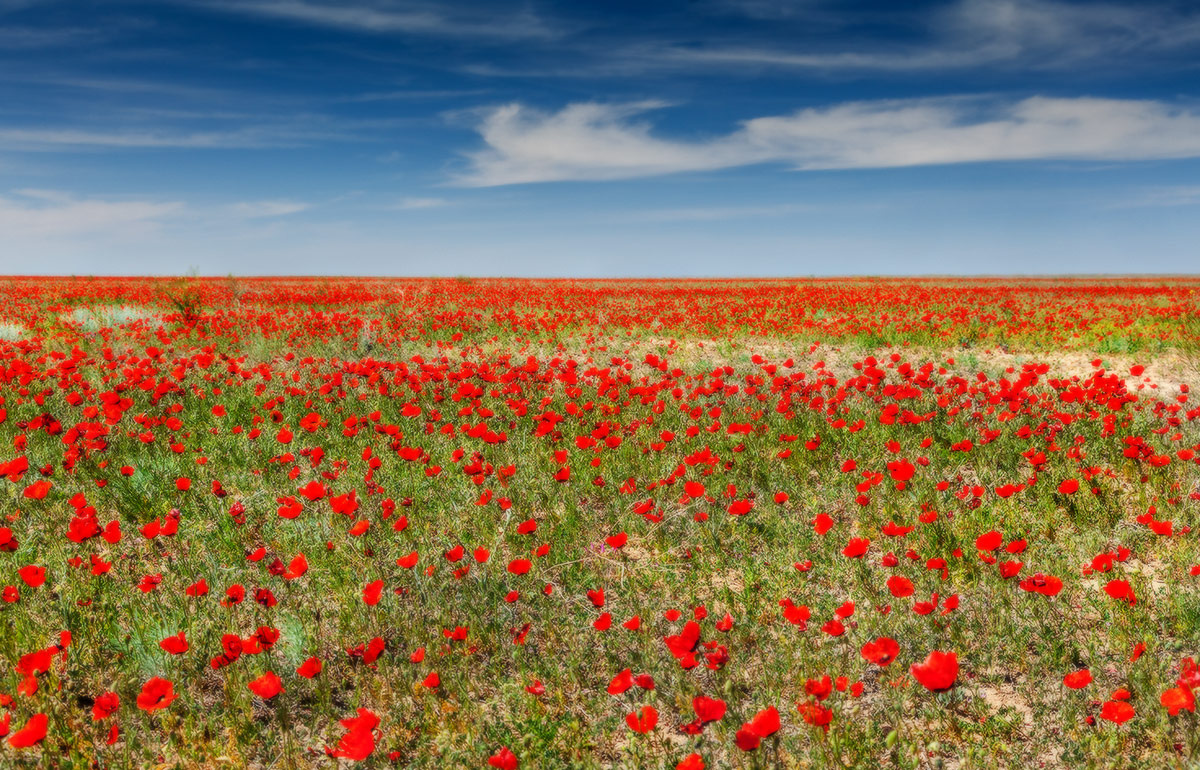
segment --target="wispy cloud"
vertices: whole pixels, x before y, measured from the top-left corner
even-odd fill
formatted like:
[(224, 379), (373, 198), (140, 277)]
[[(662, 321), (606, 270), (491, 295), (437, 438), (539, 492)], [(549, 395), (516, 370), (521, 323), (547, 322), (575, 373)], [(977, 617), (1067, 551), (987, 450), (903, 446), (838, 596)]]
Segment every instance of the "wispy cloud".
[(714, 170), (763, 163), (784, 163), (801, 170), (875, 168), (1017, 160), (1085, 160), (1130, 161), (1200, 156), (1200, 113), (1156, 101), (1034, 97), (1006, 104), (975, 99), (894, 100), (850, 103), (745, 121), (732, 133), (698, 141), (654, 136), (651, 125), (635, 117), (663, 105), (652, 101), (629, 104), (576, 103), (550, 114), (513, 103), (485, 112), (477, 128), (487, 147), (467, 155), (471, 167), (455, 181), (464, 186), (491, 186), (534, 182), (625, 179), (692, 171)]
[(449, 89), (445, 90), (400, 90), (369, 92), (342, 98), (338, 100), (342, 102), (431, 101), (483, 95), (489, 93), (489, 89)]
[(40, 188), (23, 188), (11, 191), (16, 195), (26, 199), (56, 203), (61, 203), (69, 201), (73, 199), (73, 195), (64, 191)]
[(0, 27), (0, 49), (19, 50), (49, 48), (93, 42), (102, 36), (96, 31), (82, 28), (39, 28), (23, 26)]
[(731, 206), (651, 209), (627, 213), (621, 217), (621, 221), (632, 222), (692, 222), (733, 220), (787, 216), (815, 211), (816, 207), (810, 204), (791, 203), (755, 206)]
[(429, 197), (406, 197), (389, 208), (396, 210), (415, 210), (441, 207), (449, 205), (449, 201), (443, 198)]
[(311, 208), (310, 204), (302, 202), (287, 200), (263, 200), (238, 202), (230, 205), (227, 209), (232, 216), (244, 219), (255, 219), (285, 216), (305, 211)]
[(1121, 4), (1101, 2), (1083, 4), (1050, 0), (961, 0), (934, 19), (934, 27), (941, 38), (964, 49), (984, 48), (994, 56), (1026, 57), (1034, 63), (1065, 64), (1101, 57), (1118, 57), (1124, 54), (1178, 48), (1200, 41), (1200, 15), (1194, 8), (1148, 3)]
[(21, 10), (45, 2), (45, 0), (0, 0), (0, 14)]
[(452, 37), (527, 39), (556, 37), (558, 33), (527, 8), (485, 7), (473, 9), (463, 6), (454, 12), (455, 6), (446, 4), (380, 1), (376, 2), (322, 2), (315, 0), (239, 0), (233, 3), (222, 0), (196, 0), (195, 5), (214, 10), (281, 19), (295, 22), (373, 34), (404, 33)]
[[(1095, 62), (1111, 66), (1128, 66), (1127, 62), (1155, 54), (1168, 54), (1200, 43), (1200, 13), (1159, 4), (1072, 3), (1053, 0), (959, 0), (932, 11), (920, 5), (906, 12), (900, 5), (887, 17), (891, 23), (914, 31), (908, 43), (884, 40), (858, 47), (797, 36), (797, 44), (787, 45), (749, 33), (695, 39), (634, 41), (622, 45), (615, 56), (594, 52), (596, 60), (571, 68), (514, 68), (485, 63), (472, 63), (467, 71), (482, 76), (553, 77), (606, 76), (653, 71), (690, 72), (713, 69), (725, 73), (771, 69), (837, 73), (878, 71), (904, 73), (967, 69), (991, 66), (1031, 69), (1054, 69)], [(826, 21), (830, 14), (814, 11), (811, 4), (751, 0), (723, 4), (753, 18), (786, 23), (818, 14)], [(854, 18), (851, 12), (842, 17), (843, 24)]]
[(1142, 190), (1140, 195), (1114, 204), (1112, 208), (1171, 207), (1200, 205), (1200, 186), (1165, 186)]
[[(199, 149), (286, 148), (301, 147), (325, 140), (348, 140), (362, 137), (353, 131), (375, 131), (395, 126), (398, 121), (347, 121), (337, 124), (320, 116), (309, 116), (308, 125), (301, 129), (288, 124), (247, 124), (223, 130), (199, 131), (168, 127), (116, 129), (107, 127), (60, 127), (0, 128), (0, 150), (40, 152), (79, 149)], [(204, 120), (227, 120), (229, 116), (203, 115)], [(320, 123), (326, 124), (327, 130), (320, 130)], [(136, 114), (137, 110), (126, 110), (127, 114)]]
[[(312, 224), (308, 217), (284, 220), (313, 208), (312, 204), (288, 200), (250, 200), (228, 203), (163, 199), (145, 196), (87, 195), (61, 190), (29, 188), (0, 193), (0, 226), (6, 248), (0, 251), (0, 270), (26, 273), (66, 271), (168, 273), (183, 269), (182, 252), (191, 253), (190, 259), (202, 258), (205, 268), (218, 263), (243, 272), (258, 266), (256, 250), (249, 259), (246, 250), (261, 248), (264, 243), (274, 243)], [(232, 255), (221, 251), (234, 242), (244, 250)], [(281, 257), (276, 270), (287, 271), (288, 260)]]
[(79, 74), (75, 75), (48, 74), (43, 71), (34, 72), (24, 71), (17, 72), (6, 71), (0, 77), (4, 82), (26, 83), (58, 89), (77, 91), (94, 91), (103, 93), (154, 94), (165, 94), (170, 96), (219, 102), (226, 102), (239, 96), (244, 98), (248, 95), (235, 90), (192, 85), (166, 79), (103, 77)]
[(824, 0), (708, 0), (700, 4), (702, 8), (719, 13), (740, 15), (755, 19), (771, 20), (788, 19), (812, 13), (814, 6), (820, 6)]
[(544, 113), (515, 103), (496, 108), (485, 114), (477, 128), (488, 148), (470, 155), (472, 169), (457, 181), (468, 186), (489, 186), (515, 183), (580, 179), (615, 179), (657, 175), (681, 171), (721, 168), (749, 162), (740, 148), (731, 148), (725, 139), (702, 143), (688, 143), (652, 137), (649, 124), (630, 122), (631, 117), (666, 105), (660, 102), (647, 101), (627, 104), (582, 103), (570, 105), (555, 113)]
[(68, 193), (46, 190), (21, 190), (8, 197), (0, 197), (0, 229), (11, 242), (18, 243), (34, 240), (54, 240), (83, 236), (99, 236), (115, 238), (126, 238), (146, 234), (155, 230), (166, 220), (185, 211), (184, 203), (141, 200), (122, 200), (78, 198)]
[(72, 147), (131, 148), (184, 148), (251, 147), (262, 146), (262, 139), (243, 132), (227, 132), (177, 133), (146, 131), (109, 131), (55, 128), (34, 129), (0, 129), (0, 149), (15, 150), (59, 150)]

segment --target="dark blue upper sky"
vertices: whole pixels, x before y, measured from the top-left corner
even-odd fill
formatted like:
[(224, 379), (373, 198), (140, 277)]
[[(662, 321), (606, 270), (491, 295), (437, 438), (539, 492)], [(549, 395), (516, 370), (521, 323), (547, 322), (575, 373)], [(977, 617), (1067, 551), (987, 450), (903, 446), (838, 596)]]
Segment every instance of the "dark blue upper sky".
[(1195, 272), (1200, 257), (1200, 4), (1021, 0), (855, 3), (826, 0), (694, 0), (690, 2), (549, 2), (433, 3), (393, 0), (0, 1), (0, 273), (212, 273), (592, 275), (763, 275), (941, 273)]

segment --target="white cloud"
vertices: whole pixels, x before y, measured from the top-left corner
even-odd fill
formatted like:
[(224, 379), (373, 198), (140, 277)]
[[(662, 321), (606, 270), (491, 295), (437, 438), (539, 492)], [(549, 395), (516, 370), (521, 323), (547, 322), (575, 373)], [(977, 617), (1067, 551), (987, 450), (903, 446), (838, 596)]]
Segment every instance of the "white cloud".
[(15, 192), (16, 197), (0, 197), (0, 231), (10, 243), (96, 236), (122, 239), (146, 234), (155, 230), (162, 222), (183, 212), (185, 208), (183, 203), (134, 200), (80, 199), (65, 193), (42, 190), (24, 190)]
[(622, 217), (622, 221), (633, 222), (683, 222), (716, 221), (785, 216), (813, 212), (816, 208), (809, 204), (775, 204), (759, 206), (728, 206), (658, 209), (631, 212)]
[(38, 128), (34, 129), (0, 129), (0, 149), (32, 151), (55, 150), (72, 147), (90, 147), (114, 149), (197, 148), (247, 148), (277, 145), (296, 142), (282, 137), (273, 137), (259, 130), (246, 130), (226, 132), (180, 133), (161, 131), (104, 131), (80, 129)]
[[(247, 201), (215, 205), (190, 205), (179, 201), (108, 197), (87, 197), (61, 190), (18, 189), (0, 197), (0, 230), (4, 235), (6, 254), (15, 258), (24, 254), (86, 254), (106, 246), (135, 243), (155, 243), (167, 248), (181, 239), (190, 241), (196, 232), (251, 233), (256, 221), (294, 214), (311, 208), (307, 203), (284, 200)], [(0, 267), (11, 270), (12, 266), (0, 259)]]
[(440, 19), (436, 14), (420, 10), (387, 9), (353, 4), (330, 4), (297, 0), (264, 0), (228, 4), (214, 3), (212, 7), (283, 18), (315, 24), (359, 29), (376, 32), (424, 30), (438, 26)]
[(27, 27), (9, 26), (0, 28), (0, 48), (11, 50), (30, 49), (56, 47), (83, 43), (94, 40), (100, 35), (97, 31), (77, 28), (42, 29)]
[(1137, 197), (1113, 204), (1112, 208), (1172, 207), (1200, 205), (1200, 186), (1168, 186), (1146, 189)]
[(0, 0), (0, 14), (16, 11), (41, 3), (44, 0)]
[(449, 201), (443, 198), (421, 197), (406, 197), (390, 208), (402, 210), (427, 209), (449, 205)]
[(554, 37), (555, 33), (540, 19), (527, 10), (494, 9), (490, 12), (449, 14), (454, 5), (380, 1), (372, 2), (322, 2), (310, 0), (209, 0), (199, 4), (209, 9), (283, 19), (303, 23), (369, 33), (416, 33), (450, 37), (510, 38), (514, 39)]
[[(127, 107), (105, 116), (103, 125), (40, 126), (16, 128), (0, 127), (0, 151), (42, 152), (46, 151), (166, 149), (232, 149), (297, 148), (325, 141), (345, 141), (360, 140), (402, 124), (403, 119), (339, 119), (320, 113), (294, 113), (285, 117), (223, 111), (185, 110)], [(207, 123), (222, 121), (232, 125), (227, 129), (198, 131), (174, 126), (184, 120)], [(130, 118), (165, 118), (171, 122), (161, 125), (135, 126)]]
[[(1122, 61), (1127, 54), (1174, 50), (1200, 42), (1200, 14), (1180, 12), (1158, 4), (1069, 3), (1046, 0), (960, 0), (935, 13), (916, 17), (916, 24), (930, 34), (919, 42), (889, 46), (877, 45), (859, 50), (826, 50), (808, 45), (801, 50), (760, 45), (662, 45), (629, 51), (625, 61), (641, 61), (643, 66), (691, 67), (699, 65), (839, 71), (852, 70), (910, 71), (967, 68), (996, 65), (1048, 68), (1079, 64), (1085, 60)], [(747, 12), (754, 8), (781, 9), (789, 6), (765, 1), (747, 3)]]
[(489, 89), (461, 89), (455, 90), (447, 89), (445, 90), (398, 90), (369, 92), (341, 98), (334, 101), (349, 102), (408, 101), (436, 100), (460, 98), (466, 96), (476, 96), (489, 93)]
[(712, 0), (701, 4), (701, 9), (724, 13), (730, 13), (756, 19), (766, 20), (789, 19), (811, 12), (822, 0)]
[(547, 114), (516, 104), (499, 107), (486, 114), (478, 129), (488, 148), (472, 155), (473, 170), (459, 181), (469, 186), (487, 186), (516, 183), (579, 179), (605, 180), (657, 175), (681, 171), (719, 168), (750, 163), (742, 147), (732, 147), (727, 140), (691, 143), (660, 139), (651, 136), (649, 124), (628, 121), (631, 116), (666, 105), (659, 102), (642, 102), (630, 104), (608, 104), (586, 103), (569, 105), (556, 113)]
[(71, 201), (74, 197), (69, 193), (57, 190), (37, 188), (23, 188), (12, 191), (13, 193), (23, 198), (44, 201), (54, 203), (63, 203)]
[(229, 206), (230, 213), (234, 216), (245, 219), (252, 219), (284, 216), (308, 210), (311, 206), (306, 203), (288, 200), (263, 200), (255, 201), (238, 202)]
[(469, 155), (470, 169), (455, 181), (464, 186), (488, 186), (547, 181), (628, 179), (691, 171), (715, 170), (761, 163), (785, 163), (797, 169), (875, 168), (1015, 160), (1081, 160), (1132, 161), (1200, 156), (1200, 114), (1157, 101), (1036, 97), (1000, 104), (965, 98), (856, 102), (745, 121), (730, 134), (699, 140), (664, 139), (653, 134), (650, 125), (632, 118), (663, 103), (605, 104), (572, 104), (555, 113), (545, 113), (514, 103), (486, 111), (477, 127), (486, 147)]
[(682, 48), (657, 49), (646, 56), (666, 63), (689, 66), (698, 64), (724, 67), (734, 65), (773, 68), (827, 70), (913, 70), (946, 69), (974, 66), (996, 59), (988, 49), (963, 50), (955, 49), (948, 50), (932, 47), (894, 52), (861, 52), (845, 51), (806, 53), (752, 46), (748, 47)]

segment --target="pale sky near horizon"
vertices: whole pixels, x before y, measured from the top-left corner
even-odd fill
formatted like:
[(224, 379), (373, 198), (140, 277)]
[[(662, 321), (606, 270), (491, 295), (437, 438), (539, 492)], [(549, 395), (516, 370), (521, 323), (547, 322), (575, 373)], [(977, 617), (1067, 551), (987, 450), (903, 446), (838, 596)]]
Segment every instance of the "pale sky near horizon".
[(1185, 2), (1068, 2), (1064, 0), (958, 0), (908, 3), (817, 0), (699, 0), (653, 3), (544, 1), (439, 3), (403, 0), (110, 0), (86, 4), (59, 0), (0, 0), (0, 273), (41, 274), (290, 274), (592, 276), (920, 274), (1192, 273), (1200, 266), (1200, 5)]

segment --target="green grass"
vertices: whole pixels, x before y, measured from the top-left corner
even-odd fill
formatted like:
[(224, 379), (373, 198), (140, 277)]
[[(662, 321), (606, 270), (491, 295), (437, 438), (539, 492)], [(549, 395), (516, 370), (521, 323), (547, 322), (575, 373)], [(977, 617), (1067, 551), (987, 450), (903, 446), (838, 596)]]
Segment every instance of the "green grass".
[[(68, 655), (39, 677), (36, 695), (18, 696), (15, 672), (1, 679), (15, 731), (34, 712), (50, 716), (50, 733), (38, 749), (0, 749), (0, 764), (21, 767), (334, 767), (323, 747), (337, 745), (343, 720), (364, 706), (381, 716), (377, 747), (366, 767), (481, 767), (502, 744), (517, 753), (522, 768), (671, 767), (694, 750), (712, 767), (1182, 767), (1200, 758), (1195, 714), (1169, 717), (1157, 698), (1176, 681), (1180, 659), (1200, 653), (1200, 579), (1187, 573), (1200, 559), (1195, 532), (1161, 537), (1134, 519), (1154, 504), (1160, 518), (1197, 528), (1198, 472), (1174, 452), (1200, 444), (1200, 435), (1175, 386), (1113, 409), (1110, 392), (1092, 386), (1087, 401), (1066, 401), (1048, 380), (1067, 373), (1037, 338), (1006, 336), (1022, 359), (1053, 364), (1022, 401), (996, 397), (1010, 361), (986, 352), (988, 324), (974, 325), (965, 350), (940, 349), (931, 338), (884, 330), (825, 340), (728, 336), (702, 347), (682, 333), (666, 375), (640, 362), (666, 345), (613, 334), (556, 348), (503, 330), (485, 317), (474, 330), (441, 352), (427, 343), (459, 333), (445, 328), (415, 341), (382, 334), (371, 363), (354, 350), (358, 326), (302, 346), (291, 361), (281, 337), (205, 338), (195, 329), (161, 340), (116, 337), (70, 342), (85, 355), (67, 371), (44, 350), (7, 347), (0, 461), (25, 453), (31, 469), (3, 493), (17, 551), (0, 554), (0, 584), (20, 587), (20, 602), (0, 605), (0, 656), (8, 665), (72, 632)], [(721, 667), (683, 670), (663, 642), (703, 606), (702, 639), (725, 646), (729, 661)], [(1125, 349), (1096, 334), (1078, 344), (1114, 370), (1187, 350), (1159, 347), (1135, 323)], [(861, 698), (836, 691), (825, 703), (834, 713), (828, 734), (801, 721), (806, 680), (827, 675), (863, 683)], [(327, 500), (308, 502), (297, 520), (280, 518), (276, 502), (314, 479), (361, 499), (354, 517), (335, 513)], [(975, 552), (975, 538), (992, 529), (1027, 541), (1019, 577), (1005, 580)], [(787, 415), (777, 412), (782, 386), (749, 359), (756, 350), (829, 382), (797, 394)], [(957, 651), (962, 669), (953, 691), (930, 694), (907, 673), (933, 649)], [(75, 494), (85, 494), (100, 523), (121, 522), (121, 543), (65, 540)], [(280, 630), (274, 647), (213, 671), (224, 633), (246, 638), (262, 625)], [(778, 707), (784, 727), (751, 754), (734, 747), (737, 728), (767, 706)], [(726, 700), (729, 713), (696, 737), (680, 732), (699, 693)], [(172, 679), (180, 698), (163, 711), (147, 715), (134, 701), (152, 675)], [(109, 689), (121, 695), (121, 739), (107, 747), (109, 721), (92, 723), (90, 701)], [(1120, 686), (1128, 688), (1138, 715), (1122, 727), (1099, 719), (1099, 704)], [(895, 349), (915, 369), (932, 362), (928, 384), (907, 395), (882, 389), (906, 381), (886, 359)], [(900, 657), (882, 670), (862, 659), (859, 648), (879, 635), (899, 640)], [(625, 668), (653, 676), (655, 687), (608, 695), (608, 680)], [(137, 528), (177, 508), (183, 514), (177, 535), (146, 540)], [(1105, 575), (1082, 574), (1093, 556), (1121, 545), (1134, 555)], [(1036, 572), (1059, 576), (1065, 589), (1053, 598), (1022, 591), (1017, 583)], [(647, 703), (659, 710), (659, 726), (645, 737), (629, 731), (624, 717)], [(1171, 462), (1163, 467), (1123, 456), (1126, 437), (1140, 437)], [(281, 676), (286, 692), (265, 702), (246, 686), (267, 669)], [(304, 553), (311, 568), (296, 581), (269, 574), (268, 564)], [(607, 424), (623, 441), (614, 448), (578, 449), (574, 440)], [(957, 611), (919, 616), (910, 607), (936, 593), (962, 599)], [(86, 413), (107, 391), (133, 402), (117, 420)], [(105, 426), (104, 443), (71, 454), (65, 432)], [(1047, 454), (1035, 485), (1004, 499), (995, 488), (1030, 480), (1029, 449)], [(857, 605), (842, 637), (829, 637), (820, 628), (846, 600)], [(1130, 580), (1139, 602), (1127, 607), (1100, 590), (1114, 576)], [(806, 630), (785, 621), (779, 602), (787, 597), (812, 609)], [(888, 461), (913, 460), (917, 474), (903, 491), (886, 475)], [(398, 376), (392, 364), (420, 353), (441, 371)], [(890, 404), (930, 418), (917, 424), (882, 424), (882, 408)], [(42, 501), (20, 496), (47, 464), (54, 487)], [(387, 649), (372, 666), (346, 653), (378, 636)], [(729, 484), (757, 503), (747, 516), (727, 514)], [(1066, 690), (1062, 676), (1088, 666), (1096, 680), (1083, 692)], [(30, 589), (16, 575), (26, 563), (47, 567), (47, 584)], [(165, 654), (158, 641), (183, 630), (192, 648), (180, 657)], [(878, 388), (858, 382), (870, 353), (887, 374)], [(536, 414), (563, 414), (557, 435), (535, 436)], [(915, 595), (895, 599), (885, 585), (893, 573), (912, 579)], [(702, 481), (713, 499), (680, 503), (684, 481)], [(495, 445), (461, 432), (481, 422), (509, 439)], [(479, 484), (462, 470), (476, 452), (493, 470)], [(872, 539), (864, 560), (840, 555), (850, 536)], [(1086, 469), (1098, 471), (1073, 497), (1054, 490)], [(312, 681), (293, 673), (312, 654), (326, 666)], [(571, 481), (555, 482), (555, 450), (568, 452)], [(47, 412), (63, 424), (63, 434), (27, 427)], [(361, 601), (365, 583), (386, 582), (379, 605)], [(379, 410), (354, 436), (343, 435), (343, 421)], [(516, 557), (533, 559), (531, 573), (514, 577), (504, 567)], [(246, 586), (243, 604), (220, 606), (227, 586)], [(917, 527), (901, 539), (880, 534), (889, 520)], [(135, 589), (144, 575), (161, 573), (164, 581), (149, 595)], [(978, 483), (987, 490), (978, 506), (954, 493)], [(632, 510), (650, 497), (662, 518), (653, 523)], [(113, 563), (107, 576), (87, 572), (91, 553)], [(321, 311), (296, 311), (311, 328), (327, 328)], [(312, 434), (298, 426), (313, 411), (328, 424)], [(399, 447), (422, 447), (429, 460), (402, 460)], [(836, 526), (819, 536), (810, 522), (829, 513)], [(856, 503), (864, 472), (884, 474)], [(212, 592), (188, 598), (183, 589), (204, 578)], [(603, 539), (623, 530), (630, 542), (616, 552)], [(274, 592), (276, 607), (254, 603), (259, 586)], [(442, 553), (465, 544), (465, 560), (451, 566)], [(415, 549), (421, 563), (408, 571), (395, 561)], [(247, 506), (243, 525), (227, 513), (236, 499)], [(468, 627), (466, 641), (447, 641), (443, 630)], [(712, 371), (725, 364), (735, 369), (715, 388)], [(607, 632), (592, 627), (603, 610), (614, 616)], [(316, 466), (300, 451), (319, 446), (325, 454)], [(283, 424), (296, 434), (287, 446), (274, 438)], [(598, 587), (607, 594), (602, 611), (587, 598)], [(419, 419), (401, 416), (410, 401), (423, 409)], [(516, 531), (527, 518), (539, 522), (531, 536)], [(470, 555), (479, 545), (491, 551), (484, 565)], [(728, 612), (735, 622), (727, 633), (714, 626)], [(356, 519), (371, 523), (361, 536), (348, 532)], [(525, 692), (535, 679), (546, 684), (544, 696)], [(573, 377), (554, 358), (580, 362)], [(1148, 647), (1138, 662), (1128, 660), (1139, 641)], [(688, 463), (707, 448), (716, 462)], [(441, 687), (419, 686), (435, 670)], [(637, 614), (641, 631), (620, 626)], [(946, 574), (925, 564), (944, 558)], [(180, 390), (154, 395), (162, 382)]]

